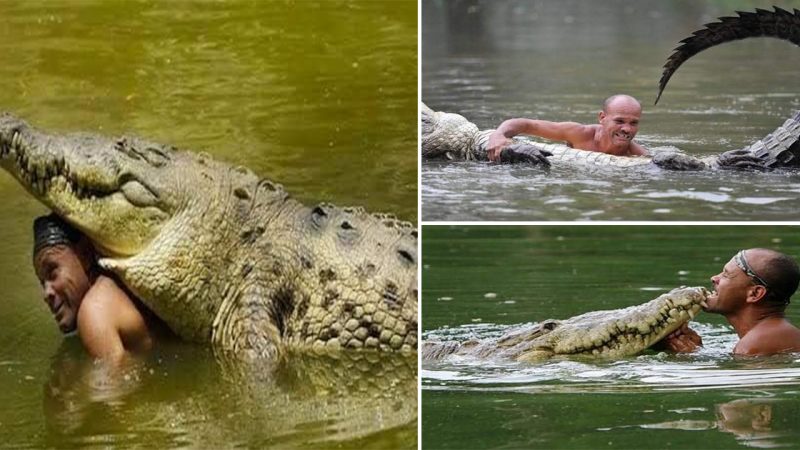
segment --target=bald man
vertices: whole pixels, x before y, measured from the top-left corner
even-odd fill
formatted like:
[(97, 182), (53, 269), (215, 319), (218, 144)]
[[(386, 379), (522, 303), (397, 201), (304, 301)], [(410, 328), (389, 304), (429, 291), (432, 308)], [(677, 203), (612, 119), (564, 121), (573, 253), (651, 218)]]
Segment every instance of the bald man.
[(586, 125), (574, 122), (557, 122), (520, 118), (505, 120), (488, 139), (487, 148), (490, 161), (498, 161), (501, 150), (514, 142), (510, 139), (518, 135), (532, 135), (551, 140), (565, 142), (568, 146), (578, 149), (605, 153), (620, 156), (642, 156), (648, 154), (647, 150), (632, 140), (637, 133), (642, 111), (640, 103), (633, 97), (621, 94), (612, 96), (605, 100), (602, 109), (598, 115), (598, 124)]
[[(768, 249), (754, 248), (740, 251), (725, 265), (721, 273), (710, 278), (716, 290), (708, 297), (706, 311), (723, 315), (733, 327), (740, 339), (734, 348), (734, 355), (769, 355), (781, 353), (800, 352), (800, 330), (786, 319), (784, 312), (800, 281), (800, 268), (790, 256)], [(699, 346), (699, 338), (695, 332), (686, 327), (669, 336), (663, 341), (668, 349), (680, 352), (691, 352)]]

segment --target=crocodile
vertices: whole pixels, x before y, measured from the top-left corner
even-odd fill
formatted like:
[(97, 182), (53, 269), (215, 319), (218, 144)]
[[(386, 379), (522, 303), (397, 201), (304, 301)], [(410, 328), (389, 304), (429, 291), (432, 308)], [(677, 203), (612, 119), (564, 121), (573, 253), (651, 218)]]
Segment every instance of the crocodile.
[[(731, 150), (721, 154), (698, 158), (677, 151), (659, 151), (650, 156), (620, 156), (577, 149), (556, 143), (541, 143), (526, 137), (513, 137), (514, 143), (501, 150), (500, 163), (527, 163), (544, 167), (557, 166), (595, 168), (610, 168), (633, 169), (657, 168), (662, 170), (689, 171), (709, 169), (740, 169), (769, 170), (800, 167), (800, 111), (796, 111), (793, 115), (766, 137), (741, 149)], [(494, 129), (480, 130), (478, 126), (459, 114), (433, 110), (423, 103), (420, 108), (421, 132), (421, 154), (423, 159), (442, 160), (488, 161), (486, 145)]]
[[(558, 165), (592, 167), (642, 168), (655, 166), (666, 170), (737, 169), (769, 170), (800, 167), (800, 109), (767, 136), (743, 148), (725, 152), (719, 155), (697, 158), (678, 152), (659, 152), (650, 157), (627, 157), (577, 150), (561, 144), (544, 144), (525, 138), (515, 138), (516, 142), (501, 152), (501, 162), (526, 162), (543, 166)], [(780, 38), (800, 46), (800, 10), (788, 11), (775, 7), (773, 11), (758, 9), (754, 12), (737, 12), (738, 16), (719, 18), (719, 22), (710, 23), (683, 40), (668, 59), (659, 83), (658, 102), (668, 82), (677, 69), (692, 56), (710, 47), (734, 40), (760, 36)], [(422, 153), (423, 159), (488, 160), (486, 146), (489, 137), (494, 130), (482, 130), (459, 114), (434, 111), (423, 103), (421, 107)]]
[(349, 347), (413, 353), (417, 346), (417, 229), (389, 214), (371, 214), (360, 208), (341, 208), (324, 202), (308, 208), (290, 197), (281, 185), (255, 175), (252, 171), (212, 159), (207, 154), (191, 152), (129, 136), (111, 138), (87, 133), (63, 134), (42, 132), (19, 118), (7, 113), (0, 115), (0, 165), (39, 201), (84, 233), (91, 240), (99, 256), (99, 265), (119, 280), (180, 337), (249, 359), (277, 359), (291, 350), (325, 352)]
[(681, 287), (673, 290), (645, 303), (620, 309), (588, 312), (565, 320), (546, 320), (537, 324), (530, 324), (514, 327), (496, 340), (445, 341), (441, 342), (424, 340), (421, 351), (422, 358), (430, 360), (440, 359), (453, 354), (487, 358), (510, 359), (523, 362), (534, 362), (556, 357), (576, 357), (617, 358), (635, 355), (645, 350), (695, 317), (704, 305), (709, 291), (702, 287)]

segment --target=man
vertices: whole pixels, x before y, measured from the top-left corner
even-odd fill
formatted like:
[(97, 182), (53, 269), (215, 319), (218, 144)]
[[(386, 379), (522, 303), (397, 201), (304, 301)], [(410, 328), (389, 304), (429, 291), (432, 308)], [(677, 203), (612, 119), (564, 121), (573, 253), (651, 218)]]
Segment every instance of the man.
[(153, 343), (153, 331), (148, 323), (153, 321), (147, 312), (143, 312), (116, 282), (99, 271), (90, 241), (56, 215), (38, 217), (34, 222), (34, 267), (44, 293), (44, 299), (51, 311), (61, 331), (66, 334), (76, 331), (87, 351), (94, 357), (116, 365), (132, 354), (144, 352), (150, 349)]
[[(706, 311), (723, 315), (733, 327), (740, 339), (734, 348), (734, 355), (768, 355), (791, 352), (800, 352), (800, 329), (792, 325), (785, 317), (784, 312), (800, 281), (800, 269), (795, 261), (787, 255), (768, 249), (755, 248), (739, 251), (724, 267), (721, 273), (710, 278), (716, 290), (708, 297)], [(663, 340), (668, 349), (680, 352), (691, 352), (701, 345), (697, 333), (685, 327)]]
[(521, 118), (508, 120), (502, 123), (490, 137), (487, 144), (489, 161), (498, 161), (501, 150), (512, 143), (512, 137), (522, 134), (538, 136), (547, 139), (566, 142), (570, 147), (620, 156), (640, 156), (648, 154), (647, 150), (633, 140), (638, 130), (642, 109), (638, 101), (633, 97), (626, 95), (615, 95), (605, 100), (602, 111), (598, 112), (599, 124), (588, 125), (572, 122), (554, 122)]

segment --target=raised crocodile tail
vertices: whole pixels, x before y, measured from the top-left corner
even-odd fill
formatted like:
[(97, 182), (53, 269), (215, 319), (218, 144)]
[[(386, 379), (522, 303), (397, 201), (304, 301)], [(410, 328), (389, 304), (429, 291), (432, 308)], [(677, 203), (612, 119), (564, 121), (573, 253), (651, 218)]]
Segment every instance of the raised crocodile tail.
[(455, 341), (447, 341), (443, 342), (439, 341), (425, 341), (422, 346), (421, 351), (422, 359), (431, 360), (438, 360), (454, 353), (462, 347), (462, 343)]
[(752, 37), (773, 37), (789, 41), (800, 46), (800, 10), (794, 9), (793, 13), (774, 6), (774, 11), (758, 9), (754, 12), (743, 12), (737, 11), (738, 16), (722, 17), (716, 22), (706, 24), (705, 28), (695, 31), (693, 35), (681, 41), (681, 45), (677, 47), (664, 66), (664, 71), (660, 80), (658, 95), (655, 102), (657, 104), (670, 78), (681, 65), (692, 56), (708, 48), (731, 41)]

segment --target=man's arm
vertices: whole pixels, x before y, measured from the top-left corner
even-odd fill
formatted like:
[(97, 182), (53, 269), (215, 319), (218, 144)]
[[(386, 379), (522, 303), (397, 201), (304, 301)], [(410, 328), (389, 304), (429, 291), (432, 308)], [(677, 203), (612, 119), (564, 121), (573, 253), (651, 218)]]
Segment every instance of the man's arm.
[(85, 348), (94, 358), (98, 358), (115, 365), (121, 363), (129, 354), (129, 349), (149, 349), (152, 345), (150, 334), (144, 319), (129, 297), (109, 278), (101, 276), (91, 287), (82, 301), (78, 315), (78, 332)]
[(593, 136), (594, 130), (589, 126), (574, 122), (553, 122), (541, 120), (518, 118), (504, 121), (490, 137), (487, 143), (487, 153), (490, 161), (498, 161), (502, 149), (511, 144), (511, 138), (521, 134), (531, 135), (541, 137), (546, 139), (570, 143), (581, 142)]
[(642, 146), (637, 143), (632, 141), (631, 144), (630, 151), (630, 155), (633, 156), (648, 156), (650, 155), (649, 151)]

